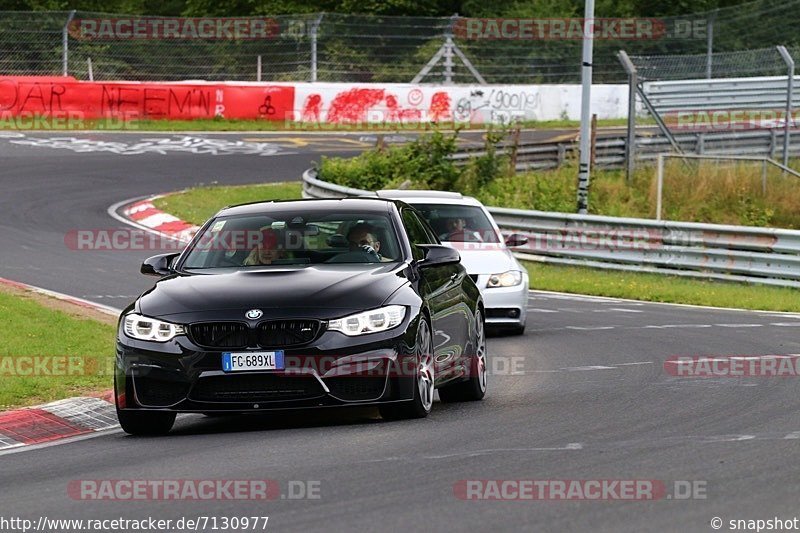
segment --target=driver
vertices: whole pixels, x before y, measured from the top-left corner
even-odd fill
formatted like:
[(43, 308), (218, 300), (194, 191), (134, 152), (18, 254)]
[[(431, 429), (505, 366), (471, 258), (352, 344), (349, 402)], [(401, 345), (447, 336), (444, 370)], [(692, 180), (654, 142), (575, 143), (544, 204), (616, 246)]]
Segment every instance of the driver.
[(338, 255), (333, 258), (332, 262), (356, 262), (373, 261), (390, 262), (392, 259), (384, 257), (380, 254), (381, 242), (377, 239), (374, 228), (365, 222), (352, 226), (347, 233), (346, 238), (348, 243), (349, 251)]
[(447, 242), (464, 242), (468, 241), (479, 242), (483, 242), (483, 240), (478, 233), (467, 228), (467, 224), (465, 219), (460, 217), (452, 217), (445, 220), (445, 232), (439, 235), (440, 240)]
[(367, 224), (357, 224), (348, 231), (347, 238), (348, 244), (351, 251), (357, 251), (361, 250), (372, 254), (376, 254), (380, 257), (379, 252), (381, 244), (379, 240), (375, 237), (372, 227)]

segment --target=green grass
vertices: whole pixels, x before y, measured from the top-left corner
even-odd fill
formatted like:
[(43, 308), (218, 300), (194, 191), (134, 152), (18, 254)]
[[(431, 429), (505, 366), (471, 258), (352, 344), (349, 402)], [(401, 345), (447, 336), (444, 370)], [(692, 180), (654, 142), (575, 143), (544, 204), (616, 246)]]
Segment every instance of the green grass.
[[(783, 175), (779, 169), (768, 167), (766, 194), (762, 190), (762, 168), (760, 163), (693, 163), (686, 166), (679, 160), (671, 159), (665, 166), (662, 217), (666, 220), (783, 228), (800, 228), (800, 179), (790, 175)], [(498, 178), (474, 193), (486, 205), (504, 206), (545, 211), (575, 212), (578, 168), (575, 162), (555, 170), (533, 172)], [(591, 175), (589, 210), (591, 214), (652, 219), (656, 217), (657, 193), (654, 166), (642, 166), (636, 172), (630, 184), (626, 182), (624, 170), (594, 170)], [(797, 169), (799, 161), (791, 160), (790, 165)]]
[(797, 289), (716, 281), (709, 281), (646, 273), (607, 271), (587, 268), (524, 262), (530, 276), (530, 288), (534, 289), (658, 302), (690, 304), (720, 307), (779, 311), (800, 312), (800, 300)]
[[(0, 410), (18, 406), (37, 404), (82, 394), (107, 390), (113, 386), (113, 376), (110, 371), (113, 363), (115, 327), (92, 320), (72, 317), (66, 313), (45, 307), (30, 299), (6, 293), (0, 293), (0, 396)], [(42, 369), (33, 368), (35, 375), (19, 375), (30, 372), (30, 366), (20, 364), (20, 357), (41, 356), (40, 362), (51, 356), (65, 356), (74, 358), (68, 372), (58, 369), (58, 365), (46, 367), (61, 375), (43, 375)]]
[(230, 205), (258, 201), (293, 199), (301, 198), (302, 187), (300, 181), (269, 184), (241, 186), (213, 186), (193, 188), (182, 192), (156, 199), (154, 203), (157, 208), (174, 215), (183, 220), (199, 225), (203, 223), (215, 214), (221, 208)]

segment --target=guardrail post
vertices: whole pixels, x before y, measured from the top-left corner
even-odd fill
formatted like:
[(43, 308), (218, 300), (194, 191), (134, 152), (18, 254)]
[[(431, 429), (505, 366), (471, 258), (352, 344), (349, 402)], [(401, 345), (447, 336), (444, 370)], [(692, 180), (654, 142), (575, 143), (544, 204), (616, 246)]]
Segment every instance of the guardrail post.
[(703, 155), (705, 150), (704, 151), (704, 147), (705, 135), (701, 132), (702, 133), (698, 133), (696, 141), (695, 153), (699, 155)]
[(510, 157), (510, 168), (515, 170), (516, 168), (518, 156), (518, 152), (521, 133), (521, 127), (517, 127), (514, 131), (512, 137), (512, 143)]
[(638, 79), (637, 69), (624, 50), (618, 51), (618, 58), (628, 75), (628, 81), (629, 87), (628, 96), (627, 139), (625, 147), (625, 158), (626, 178), (627, 184), (631, 183), (633, 174), (635, 170), (636, 132), (635, 133), (636, 121), (636, 100)]
[(762, 192), (766, 197), (767, 189), (767, 162), (765, 159), (762, 163)]
[(76, 13), (76, 10), (71, 10), (62, 30), (62, 76), (68, 76), (68, 32), (69, 26), (73, 19)]
[(774, 159), (775, 152), (777, 144), (777, 131), (774, 129), (770, 129), (770, 143), (768, 152), (770, 159)]
[(657, 222), (661, 220), (663, 190), (664, 164), (664, 154), (657, 154), (657, 195), (656, 218)]
[(788, 167), (790, 137), (790, 124), (793, 122), (792, 111), (793, 84), (795, 67), (795, 63), (789, 52), (783, 45), (778, 45), (777, 49), (787, 66), (787, 88), (786, 109), (784, 129), (783, 150), (783, 165)]

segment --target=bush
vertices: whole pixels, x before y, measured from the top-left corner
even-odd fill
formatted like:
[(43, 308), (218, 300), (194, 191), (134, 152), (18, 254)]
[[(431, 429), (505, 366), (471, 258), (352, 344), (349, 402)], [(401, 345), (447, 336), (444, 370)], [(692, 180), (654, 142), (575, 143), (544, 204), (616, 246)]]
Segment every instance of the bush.
[(396, 187), (409, 180), (414, 189), (459, 190), (472, 195), (499, 177), (508, 174), (507, 158), (497, 155), (495, 145), (504, 138), (505, 133), (491, 132), (487, 134), (486, 155), (470, 159), (465, 166), (457, 166), (451, 157), (458, 150), (458, 132), (445, 134), (437, 130), (429, 134), (423, 134), (412, 142), (399, 146), (377, 147), (350, 159), (322, 157), (320, 175), (327, 181), (349, 187), (372, 190)]

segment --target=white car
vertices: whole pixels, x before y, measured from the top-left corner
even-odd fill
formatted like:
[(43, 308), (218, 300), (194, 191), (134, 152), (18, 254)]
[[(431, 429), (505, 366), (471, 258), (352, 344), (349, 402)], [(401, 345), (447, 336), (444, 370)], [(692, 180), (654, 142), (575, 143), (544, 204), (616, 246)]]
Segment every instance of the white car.
[(486, 306), (486, 325), (516, 334), (523, 334), (526, 323), (529, 280), (527, 271), (514, 257), (507, 246), (522, 246), (528, 241), (524, 236), (513, 234), (505, 241), (499, 228), (484, 205), (474, 198), (453, 192), (418, 190), (383, 190), (376, 193), (379, 197), (403, 200), (420, 211), (445, 245), (455, 248), (460, 252), (462, 263), (481, 291)]

